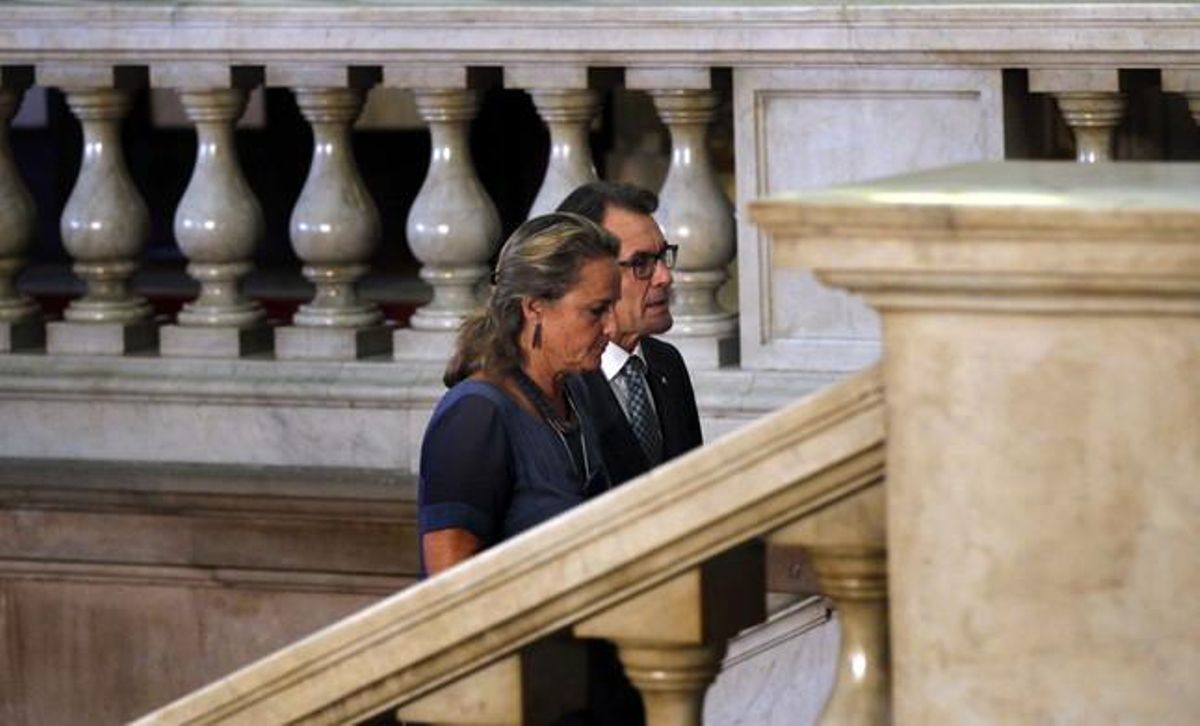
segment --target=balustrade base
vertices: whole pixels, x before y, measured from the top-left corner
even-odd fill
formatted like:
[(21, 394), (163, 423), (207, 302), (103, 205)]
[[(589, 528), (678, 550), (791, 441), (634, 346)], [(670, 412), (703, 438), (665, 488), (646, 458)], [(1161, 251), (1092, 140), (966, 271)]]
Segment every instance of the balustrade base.
[(0, 322), (0, 352), (13, 352), (40, 349), (44, 347), (46, 338), (45, 323), (40, 320), (24, 320), (15, 322)]
[(399, 361), (417, 362), (422, 361), (448, 361), (453, 351), (457, 336), (457, 331), (426, 331), (407, 328), (395, 331), (393, 343), (394, 358)]
[(336, 328), (289, 326), (277, 328), (274, 333), (275, 358), (298, 360), (354, 360), (391, 353), (393, 328), (385, 325), (360, 328)]
[(152, 321), (146, 320), (128, 323), (78, 322), (61, 321), (48, 323), (46, 327), (46, 349), (48, 353), (68, 355), (123, 355), (136, 352), (154, 350), (159, 343), (158, 325)]
[(207, 327), (168, 325), (161, 329), (160, 354), (165, 357), (204, 358), (222, 358), (241, 357), (271, 351), (274, 343), (273, 328), (263, 325), (247, 328), (225, 327)]
[(699, 337), (668, 335), (663, 337), (679, 350), (689, 368), (695, 370), (713, 369), (738, 365), (740, 361), (740, 347), (737, 331), (725, 336), (715, 337)]

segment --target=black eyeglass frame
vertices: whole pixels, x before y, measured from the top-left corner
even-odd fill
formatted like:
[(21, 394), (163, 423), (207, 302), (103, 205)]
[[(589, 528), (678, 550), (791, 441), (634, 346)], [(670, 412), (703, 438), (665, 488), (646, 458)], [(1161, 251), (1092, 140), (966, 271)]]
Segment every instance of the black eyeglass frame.
[(657, 268), (658, 262), (664, 264), (669, 271), (675, 268), (679, 246), (674, 244), (667, 244), (656, 253), (639, 252), (626, 260), (618, 260), (617, 265), (631, 269), (635, 279), (642, 280), (650, 279)]

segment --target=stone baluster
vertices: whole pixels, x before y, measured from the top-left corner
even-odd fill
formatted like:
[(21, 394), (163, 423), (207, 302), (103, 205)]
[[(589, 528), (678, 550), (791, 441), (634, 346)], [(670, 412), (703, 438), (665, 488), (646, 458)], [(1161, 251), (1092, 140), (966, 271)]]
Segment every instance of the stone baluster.
[(483, 668), (399, 708), (395, 714), (401, 721), (429, 724), (513, 725), (554, 723), (563, 715), (582, 710), (587, 704), (587, 655), (582, 642), (561, 635), (543, 639), (524, 648), (520, 652)]
[(1081, 163), (1092, 163), (1112, 160), (1112, 152), (1114, 132), (1124, 116), (1126, 100), (1120, 89), (1117, 70), (1092, 70), (1088, 71), (1031, 69), (1029, 73), (1029, 87), (1031, 92), (1052, 94), (1066, 123), (1074, 134), (1076, 145), (1076, 160)]
[(808, 550), (821, 592), (835, 602), (841, 633), (837, 675), (833, 690), (822, 711), (821, 722), (824, 726), (885, 726), (891, 723), (890, 672), (887, 594), (885, 509), (883, 485), (877, 484), (860, 493), (772, 534), (769, 539), (772, 545), (804, 547)]
[(47, 325), (47, 349), (50, 353), (119, 355), (157, 345), (157, 329), (150, 319), (152, 308), (145, 299), (130, 292), (128, 285), (149, 234), (150, 221), (147, 207), (129, 175), (121, 145), (120, 123), (131, 106), (133, 92), (146, 85), (145, 68), (54, 64), (39, 65), (36, 70), (38, 85), (63, 87), (69, 105), (83, 127), (83, 155), (78, 177), (63, 211), (60, 227), (64, 246), (74, 259), (73, 270), (88, 286), (84, 297), (72, 301), (64, 313), (65, 320)]
[(1163, 69), (1162, 74), (1162, 87), (1164, 92), (1181, 94), (1186, 100), (1191, 114), (1196, 124), (1200, 126), (1200, 72), (1188, 69)]
[(505, 86), (526, 89), (550, 132), (550, 154), (542, 184), (527, 216), (531, 217), (553, 211), (569, 193), (579, 186), (597, 179), (588, 139), (588, 129), (599, 107), (599, 93), (588, 89), (587, 68), (577, 66), (509, 66), (504, 69)]
[(9, 137), (9, 124), (16, 113), (26, 89), (32, 84), (32, 73), (26, 67), (1, 67), (0, 72), (0, 353), (40, 347), (44, 344), (45, 329), (37, 303), (16, 291), (16, 277), (25, 264), (24, 255), (34, 238), (36, 222), (36, 205), (21, 177), (12, 154)]
[(414, 313), (409, 328), (396, 331), (395, 354), (398, 359), (445, 359), (450, 353), (457, 328), (464, 318), (479, 305), (479, 285), (490, 274), (489, 262), (498, 247), (500, 232), (499, 214), (473, 167), (469, 147), (469, 126), (477, 111), (479, 87), (469, 82), (466, 68), (414, 68), (406, 66), (384, 68), (385, 85), (412, 88), (419, 113), (429, 127), (431, 136), (431, 158), (425, 180), (409, 212), (405, 230), (412, 254), (423, 264), (419, 276), (433, 287), (432, 300)]
[(574, 626), (576, 636), (609, 639), (616, 644), (625, 672), (644, 700), (647, 726), (697, 726), (702, 723), (704, 694), (718, 673), (728, 639), (747, 626), (761, 622), (765, 616), (765, 569), (761, 546), (754, 542), (719, 556), (656, 587)]
[(240, 282), (252, 268), (251, 256), (264, 231), (263, 212), (239, 165), (234, 138), (234, 125), (245, 110), (248, 90), (261, 83), (261, 70), (245, 68), (232, 70), (225, 64), (171, 64), (151, 67), (152, 86), (178, 88), (183, 108), (197, 128), (197, 154), (192, 176), (173, 219), (176, 240), (189, 261), (188, 272), (201, 286), (197, 299), (184, 305), (175, 325), (163, 326), (159, 350), (163, 356), (200, 357), (236, 357), (270, 349), (272, 339), (262, 306), (242, 296)]
[(661, 119), (670, 130), (672, 146), (671, 162), (660, 194), (660, 205), (655, 215), (668, 241), (679, 245), (679, 255), (674, 275), (672, 310), (675, 322), (669, 335), (693, 367), (713, 367), (737, 363), (737, 316), (721, 308), (716, 294), (728, 278), (727, 267), (735, 255), (734, 211), (711, 166), (707, 140), (708, 128), (714, 117), (720, 99), (712, 89), (709, 69), (629, 69), (626, 75), (627, 88), (649, 90)]
[(304, 264), (303, 275), (317, 286), (313, 299), (299, 308), (290, 325), (275, 329), (276, 357), (290, 359), (348, 360), (391, 352), (391, 333), (377, 305), (360, 299), (355, 286), (368, 269), (368, 262), (380, 239), (380, 220), (376, 206), (357, 169), (349, 131), (361, 111), (367, 90), (377, 82), (378, 73), (362, 68), (311, 66), (272, 66), (267, 69), (267, 85), (292, 87), (298, 106), (313, 130), (313, 153), (308, 175), (290, 218), (289, 231), (293, 247)]

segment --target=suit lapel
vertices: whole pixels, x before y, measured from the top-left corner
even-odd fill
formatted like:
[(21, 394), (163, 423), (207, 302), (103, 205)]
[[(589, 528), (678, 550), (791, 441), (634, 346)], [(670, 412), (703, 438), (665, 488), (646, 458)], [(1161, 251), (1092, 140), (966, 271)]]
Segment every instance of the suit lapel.
[(645, 339), (642, 349), (647, 361), (647, 374), (648, 382), (662, 430), (664, 460), (671, 458), (678, 449), (678, 422), (672, 414), (678, 406), (671, 406), (673, 386), (672, 377), (678, 373), (673, 370), (669, 359), (662, 355), (660, 350), (651, 339)]

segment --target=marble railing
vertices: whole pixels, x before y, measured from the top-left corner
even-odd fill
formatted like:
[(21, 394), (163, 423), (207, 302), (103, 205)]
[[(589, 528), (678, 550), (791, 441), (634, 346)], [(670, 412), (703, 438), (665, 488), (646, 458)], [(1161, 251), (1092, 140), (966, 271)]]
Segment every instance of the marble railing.
[[(0, 116), (10, 118), (29, 85), (60, 88), (83, 129), (83, 161), (60, 220), (63, 245), (88, 289), (49, 325), (15, 284), (39, 213), (24, 190), (4, 137), (0, 143), (0, 351), (44, 350), (51, 355), (123, 355), (150, 350), (163, 356), (236, 358), (271, 351), (276, 359), (346, 361), (392, 355), (404, 361), (445, 359), (451, 332), (473, 304), (501, 234), (495, 206), (472, 165), (466, 141), (486, 79), (528, 91), (550, 132), (549, 162), (531, 212), (548, 210), (570, 187), (595, 175), (585, 132), (612, 85), (649, 94), (673, 147), (657, 219), (682, 249), (676, 276), (674, 336), (696, 369), (807, 372), (829, 379), (869, 364), (878, 354), (878, 322), (868, 309), (772, 265), (768, 245), (736, 212), (750, 200), (783, 188), (810, 188), (951, 162), (1044, 154), (1053, 149), (1053, 115), (1029, 120), (1038, 100), (1054, 97), (1081, 161), (1107, 159), (1127, 105), (1125, 71), (1153, 71), (1148, 87), (1200, 104), (1200, 82), (1193, 53), (1200, 35), (1200, 11), (1188, 4), (843, 4), (836, 7), (747, 2), (732, 5), (572, 3), (569, 7), (463, 3), (228, 4), (16, 2), (0, 17)], [(262, 212), (238, 165), (232, 131), (251, 88), (289, 87), (313, 133), (312, 166), (290, 216), (289, 240), (316, 292), (284, 326), (267, 328), (262, 306), (239, 291), (264, 226)], [(433, 142), (425, 184), (407, 213), (406, 242), (433, 294), (400, 331), (356, 291), (380, 238), (379, 212), (356, 167), (349, 141), (353, 123), (374, 87), (410, 90)], [(134, 95), (148, 88), (176, 91), (199, 139), (192, 177), (174, 213), (174, 236), (201, 291), (168, 325), (152, 319), (150, 306), (128, 288), (148, 235), (147, 209), (123, 159), (119, 128)], [(732, 205), (716, 180), (705, 136), (725, 92), (712, 70), (731, 68), (736, 190)], [(736, 310), (717, 300), (735, 258), (739, 288)], [(599, 69), (618, 70), (620, 80), (597, 81)]]
[(883, 540), (884, 397), (874, 367), (766, 418), (357, 614), (145, 717), (138, 723), (347, 723), (400, 706), (402, 718), (441, 723), (540, 723), (580, 705), (581, 663), (571, 641), (555, 636), (562, 631), (614, 640), (630, 679), (643, 693), (649, 724), (698, 724), (705, 689), (717, 672), (727, 638), (763, 617), (763, 571), (759, 538), (810, 547), (822, 586), (843, 610), (842, 677), (826, 710), (830, 720), (851, 717), (855, 723), (884, 723), (888, 712), (886, 605)]

